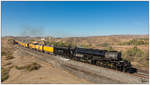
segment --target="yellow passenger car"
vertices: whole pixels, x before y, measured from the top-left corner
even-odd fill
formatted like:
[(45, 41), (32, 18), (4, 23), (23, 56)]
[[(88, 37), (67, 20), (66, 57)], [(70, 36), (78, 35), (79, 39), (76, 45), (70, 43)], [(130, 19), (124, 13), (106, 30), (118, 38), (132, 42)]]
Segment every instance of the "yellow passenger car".
[(38, 50), (39, 46), (40, 45), (35, 45), (35, 49)]
[(28, 45), (29, 44), (25, 43), (25, 47), (28, 47)]
[(23, 44), (24, 43), (20, 42), (21, 46), (23, 46)]
[(24, 47), (24, 43), (22, 43), (23, 48)]
[(43, 47), (45, 46), (39, 45), (38, 49), (39, 51), (43, 51)]
[(54, 51), (54, 47), (48, 46), (44, 46), (43, 49), (45, 52), (53, 53)]
[(32, 48), (32, 44), (29, 44), (29, 48)]
[(35, 49), (36, 47), (36, 45), (32, 44), (32, 48)]

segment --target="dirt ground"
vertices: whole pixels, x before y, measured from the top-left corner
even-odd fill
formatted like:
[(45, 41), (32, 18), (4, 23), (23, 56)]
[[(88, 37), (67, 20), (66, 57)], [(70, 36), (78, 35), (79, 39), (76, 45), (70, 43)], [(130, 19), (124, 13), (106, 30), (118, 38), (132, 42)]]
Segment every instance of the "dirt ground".
[[(11, 68), (9, 72), (9, 78), (1, 83), (14, 84), (38, 84), (42, 83), (47, 84), (82, 84), (89, 83), (87, 84), (92, 83), (84, 79), (79, 78), (65, 70), (61, 68), (59, 68), (51, 64), (45, 62), (38, 59), (33, 56), (25, 54), (24, 52), (16, 49), (13, 53), (13, 57), (15, 58), (8, 60), (6, 60), (6, 56), (2, 56), (2, 68)], [(36, 70), (29, 71), (22, 69), (17, 69), (16, 66), (25, 66), (34, 62), (35, 62), (39, 64), (40, 65), (41, 65), (40, 69)]]

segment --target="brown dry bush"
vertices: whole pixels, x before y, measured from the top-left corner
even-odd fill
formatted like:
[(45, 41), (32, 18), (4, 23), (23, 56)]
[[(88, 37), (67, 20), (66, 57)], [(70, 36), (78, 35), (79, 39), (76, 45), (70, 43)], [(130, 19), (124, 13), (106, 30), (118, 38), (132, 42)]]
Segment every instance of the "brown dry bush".
[(21, 70), (28, 70), (26, 71), (38, 70), (41, 66), (41, 65), (34, 62), (30, 64), (25, 66), (16, 66), (16, 69)]
[(9, 60), (15, 58), (11, 55), (7, 55), (9, 56), (6, 56), (6, 60)]
[(149, 62), (149, 52), (145, 52), (135, 46), (136, 47), (132, 47), (134, 48), (128, 50), (125, 52), (123, 52), (123, 57), (131, 62), (136, 62), (139, 64), (137, 65), (141, 65), (138, 67), (142, 67), (140, 66), (147, 68), (148, 68)]
[(15, 58), (13, 56), (13, 51), (10, 50), (13, 50), (5, 47), (2, 47), (2, 53), (1, 51), (2, 56), (7, 56), (5, 57), (7, 61), (8, 60)]
[(107, 47), (111, 45), (108, 43), (101, 43), (103, 44), (99, 44), (95, 45), (98, 46)]
[(9, 77), (9, 69), (7, 68), (2, 68), (1, 71), (1, 80), (2, 82), (8, 79)]

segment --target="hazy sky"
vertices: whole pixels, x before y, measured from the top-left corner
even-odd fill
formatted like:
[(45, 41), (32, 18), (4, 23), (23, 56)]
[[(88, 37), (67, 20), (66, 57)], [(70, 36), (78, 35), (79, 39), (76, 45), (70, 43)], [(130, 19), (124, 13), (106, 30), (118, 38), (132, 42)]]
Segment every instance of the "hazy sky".
[(30, 36), (49, 36), (60, 37), (81, 36), (90, 36), (109, 35), (130, 34), (148, 34), (148, 17), (149, 5), (147, 0), (147, 2), (141, 1), (137, 2), (127, 1), (126, 2), (120, 1), (122, 2), (114, 1), (115, 2), (108, 1), (104, 2), (106, 1), (85, 2), (87, 1), (82, 2), (76, 1), (77, 2), (71, 1), (72, 2), (64, 1), (63, 2), (57, 1), (56, 2), (52, 1), (47, 2), (45, 1), (40, 1), (36, 2), (32, 1), (28, 2), (28, 1), (15, 2), (7, 1), (3, 1), (2, 4), (2, 36), (10, 35), (15, 36), (25, 35), (25, 36), (29, 35)]

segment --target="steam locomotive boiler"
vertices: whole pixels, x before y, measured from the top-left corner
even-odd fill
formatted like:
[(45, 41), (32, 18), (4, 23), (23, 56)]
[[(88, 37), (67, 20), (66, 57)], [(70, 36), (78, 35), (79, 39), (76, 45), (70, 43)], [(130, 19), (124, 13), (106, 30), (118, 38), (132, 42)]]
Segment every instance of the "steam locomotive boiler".
[(138, 70), (134, 68), (133, 68), (130, 62), (126, 60), (123, 60), (121, 56), (121, 52), (115, 51), (111, 51), (103, 50), (95, 49), (79, 48), (75, 48), (73, 53), (72, 55), (75, 60), (80, 61), (87, 63), (89, 63), (100, 66), (107, 68), (115, 69), (121, 71), (132, 73), (136, 72)]

